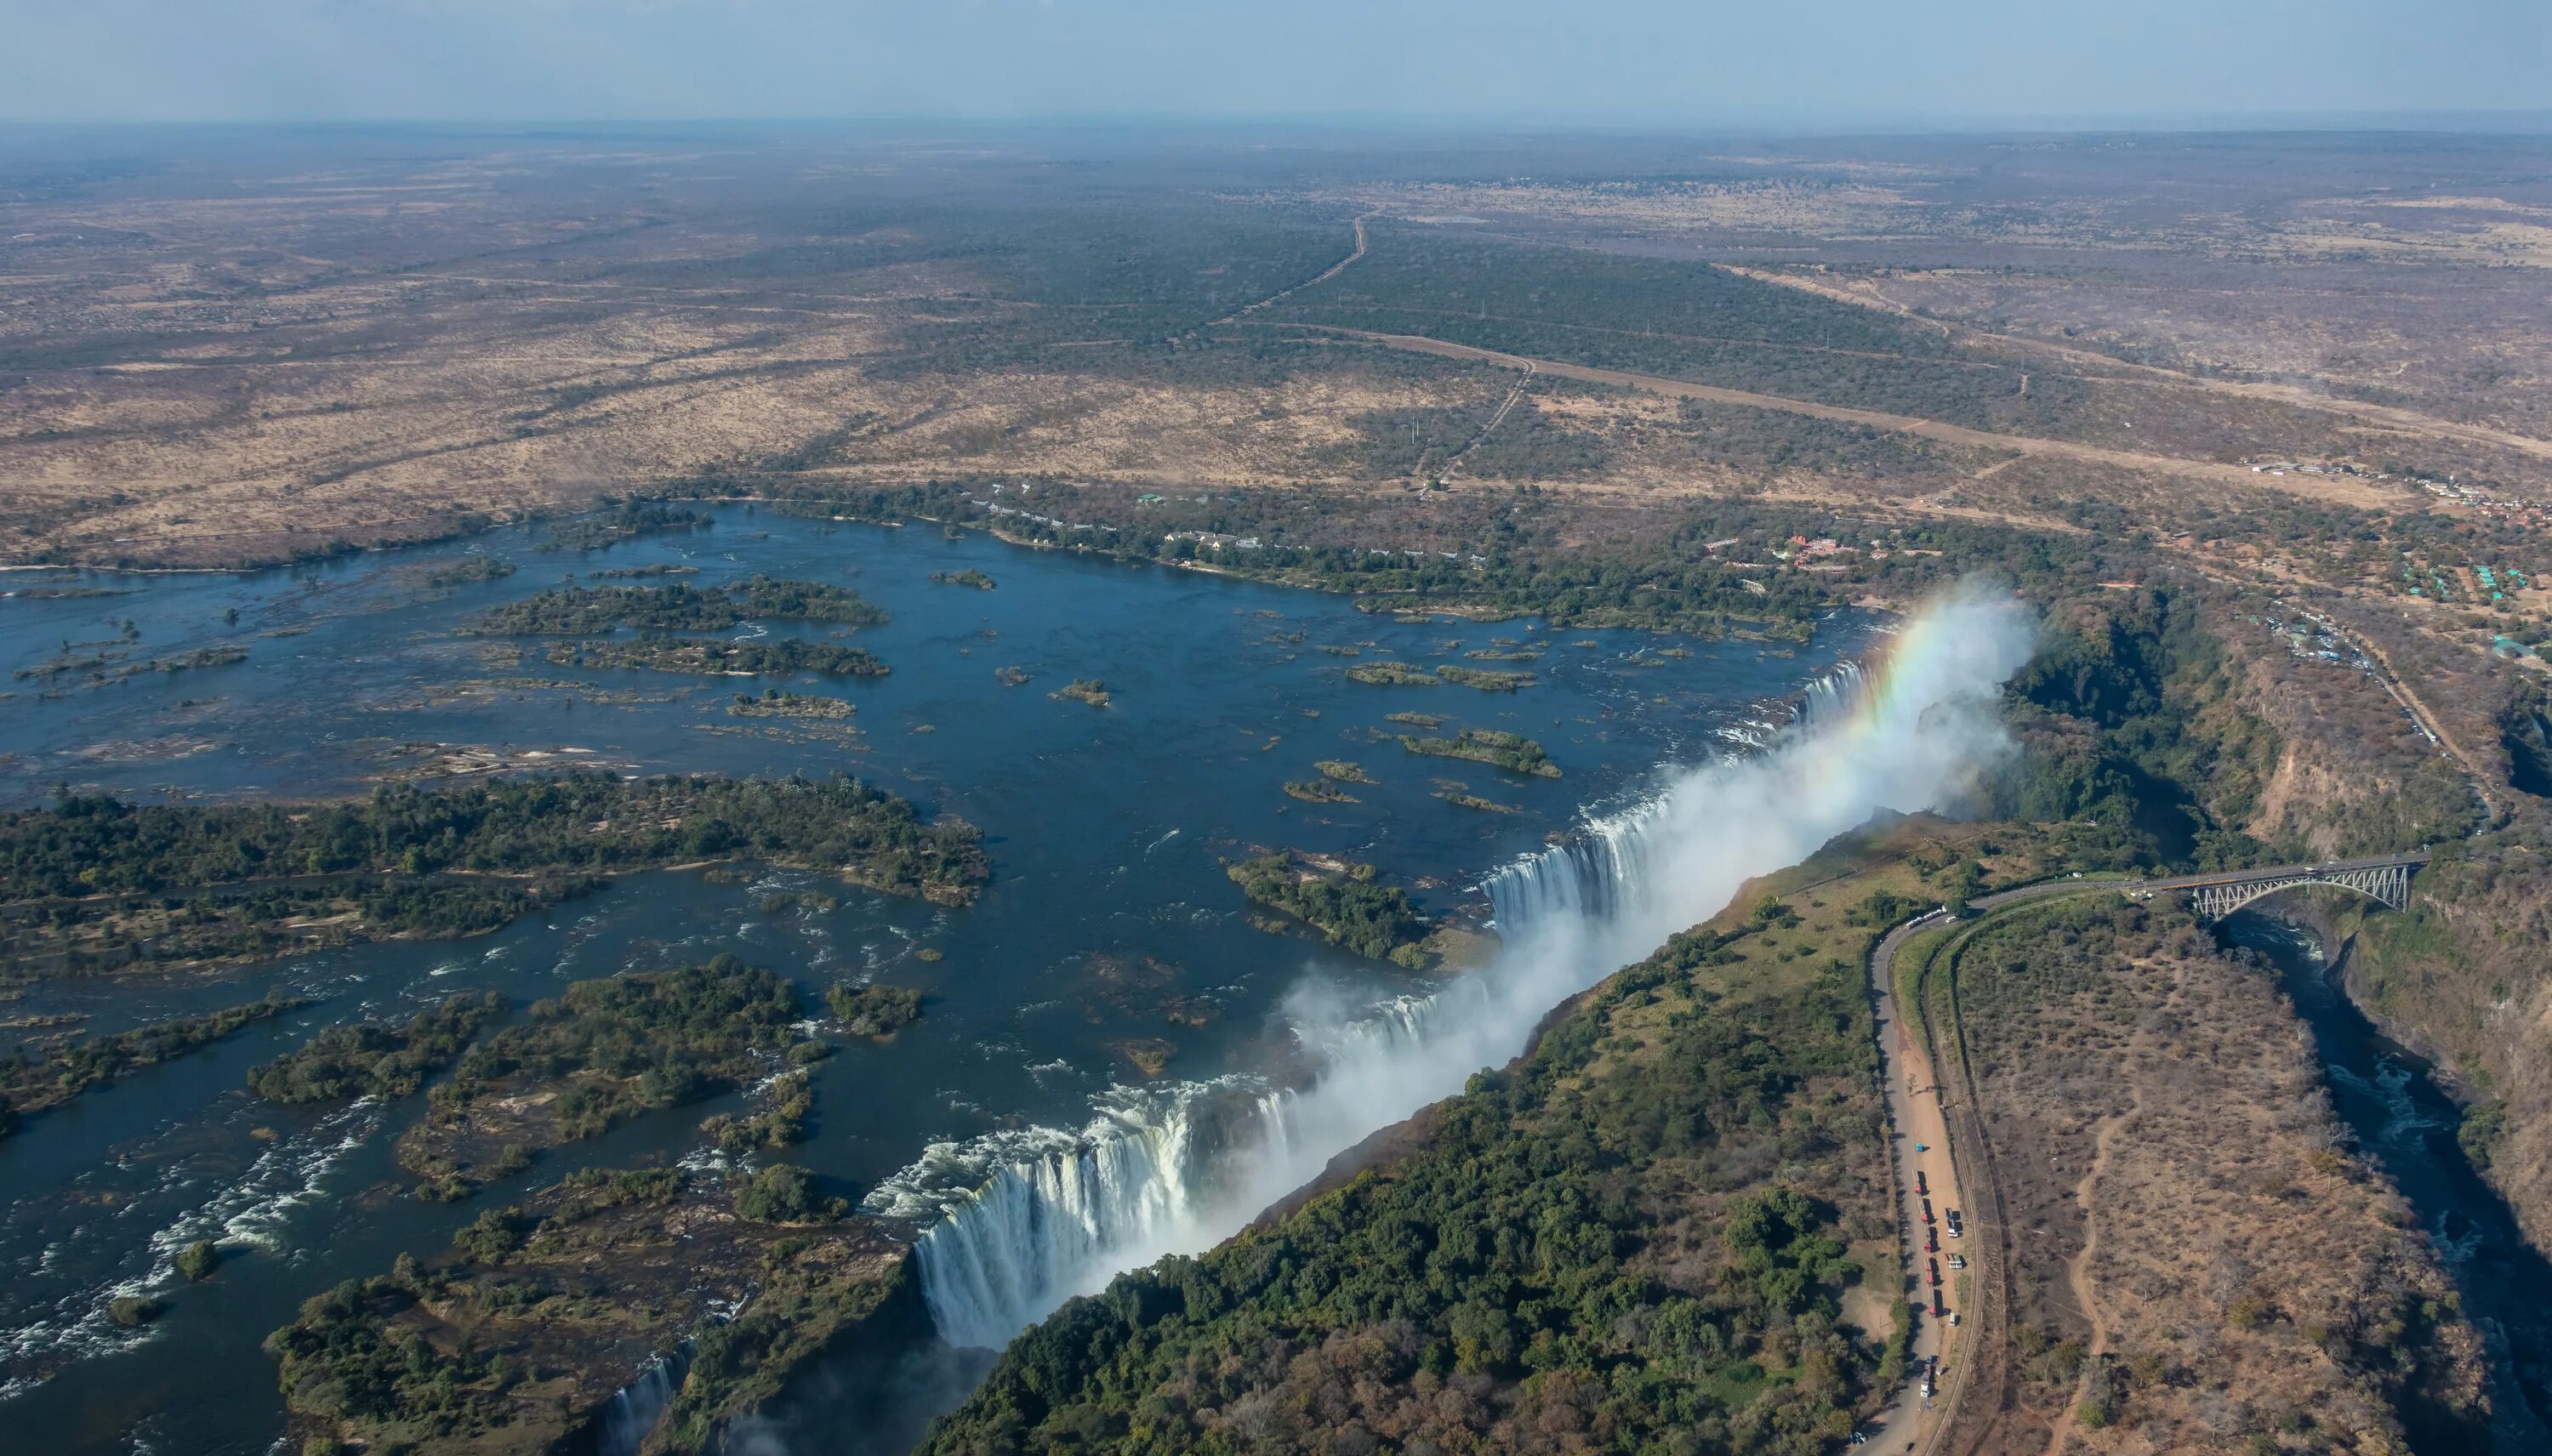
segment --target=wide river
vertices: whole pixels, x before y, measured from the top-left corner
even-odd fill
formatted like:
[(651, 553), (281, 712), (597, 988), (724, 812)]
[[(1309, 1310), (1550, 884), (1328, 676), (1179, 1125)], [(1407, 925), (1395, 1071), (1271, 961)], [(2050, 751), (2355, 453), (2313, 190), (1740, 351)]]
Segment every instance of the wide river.
[[(1222, 864), (1263, 846), (1333, 852), (1377, 863), (1436, 915), (1482, 920), (1481, 878), (1650, 788), (1662, 767), (1703, 763), (1760, 737), (1805, 685), (1868, 645), (1869, 622), (1838, 619), (1808, 648), (1371, 615), (1336, 597), (907, 529), (816, 522), (730, 507), (708, 529), (546, 554), (537, 527), (427, 549), (243, 574), (7, 573), (0, 592), (0, 658), (12, 674), (68, 654), (138, 664), (239, 646), (246, 660), (83, 685), (76, 674), (0, 682), (0, 804), (35, 804), (63, 784), (147, 800), (356, 793), (384, 779), (589, 764), (623, 773), (852, 774), (985, 828), (995, 878), (979, 904), (955, 911), (850, 889), (804, 873), (646, 874), (479, 939), (368, 946), (211, 974), (41, 981), (0, 989), (0, 1051), (72, 1014), (93, 1035), (290, 988), (318, 1004), (28, 1119), (0, 1148), (0, 1413), (10, 1450), (247, 1454), (275, 1446), (284, 1414), (260, 1339), (337, 1280), (386, 1271), (400, 1250), (439, 1258), (455, 1228), (520, 1187), (446, 1207), (408, 1197), (389, 1151), (420, 1102), (307, 1110), (252, 1099), (244, 1073), (328, 1025), (481, 987), (526, 1002), (576, 980), (737, 953), (804, 987), (881, 978), (927, 991), (925, 1019), (888, 1045), (855, 1045), (817, 1070), (815, 1135), (792, 1154), (845, 1195), (935, 1193), (912, 1170), (936, 1144), (929, 1178), (960, 1181), (1029, 1128), (1079, 1129), (1099, 1109), (1182, 1084), (1264, 1075), (1285, 1046), (1283, 1006), (1309, 986), (1360, 1006), (1427, 989), (1425, 979), (1253, 926)], [(649, 566), (695, 572), (629, 579), (715, 585), (757, 572), (852, 584), (895, 617), (854, 637), (894, 669), (886, 678), (785, 684), (855, 701), (847, 728), (726, 713), (745, 680), (552, 666), (540, 643), (460, 632), (490, 607), (561, 583)], [(1405, 753), (1386, 714), (1414, 711), (1539, 739), (1566, 774), (1553, 780)], [(546, 1160), (519, 1183), (547, 1182), (573, 1166), (684, 1159), (723, 1100), (645, 1119)], [(1538, 681), (1516, 693), (1357, 683), (1345, 670), (1377, 660), (1530, 670)], [(1366, 769), (1354, 803), (1309, 804), (1282, 791), (1339, 758)], [(166, 1272), (170, 1252), (207, 1236), (233, 1255), (209, 1283), (183, 1287)], [(167, 1298), (165, 1317), (136, 1332), (106, 1318), (113, 1297), (143, 1291)], [(479, 555), (514, 561), (513, 576), (435, 586), (431, 575)], [(760, 909), (775, 888), (836, 893), (836, 909)], [(1105, 679), (1106, 709), (1049, 694), (1075, 676)], [(831, 636), (838, 628), (773, 624), (724, 633)], [(991, 591), (931, 578), (971, 568), (997, 579)], [(1517, 810), (1489, 813), (1436, 795), (1470, 793)], [(1532, 663), (1464, 656), (1541, 651)]]

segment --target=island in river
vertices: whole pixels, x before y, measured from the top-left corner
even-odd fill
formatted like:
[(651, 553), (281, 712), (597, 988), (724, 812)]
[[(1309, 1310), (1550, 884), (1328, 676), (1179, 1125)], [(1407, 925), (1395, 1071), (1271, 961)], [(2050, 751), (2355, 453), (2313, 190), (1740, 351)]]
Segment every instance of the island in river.
[[(337, 1286), (453, 1262), (456, 1234), (585, 1170), (682, 1171), (703, 1200), (772, 1166), (803, 1167), (814, 1207), (840, 1199), (900, 1238), (924, 1230), (1027, 1136), (1070, 1136), (1134, 1089), (1171, 1103), (1273, 1075), (1291, 1053), (1280, 1011), (1310, 968), (1347, 996), (1390, 1002), (1452, 973), (1378, 962), (1326, 935), (1250, 936), (1251, 901), (1223, 867), (1271, 844), (1346, 865), (1379, 863), (1436, 935), (1479, 930), (1487, 908), (1468, 888), (1599, 806), (1630, 801), (1686, 745), (1734, 742), (1862, 638), (1856, 618), (1795, 660), (1747, 642), (1712, 642), (1670, 669), (1626, 670), (1646, 635), (1612, 632), (1466, 720), (1551, 745), (1571, 779), (1519, 778), (1497, 816), (1445, 803), (1422, 776), (1341, 777), (1408, 695), (1359, 684), (1295, 638), (1365, 643), (1413, 659), (1518, 627), (1397, 622), (1316, 592), (725, 507), (674, 527), (611, 533), (610, 574), (728, 600), (755, 577), (851, 589), (890, 620), (856, 631), (887, 676), (784, 673), (738, 686), (593, 653), (531, 677), (488, 669), (480, 629), (515, 604), (600, 585), (602, 560), (541, 551), (542, 530), (247, 575), (76, 576), (112, 596), (25, 595), (0, 602), (0, 652), (27, 667), (132, 619), (147, 658), (243, 643), (244, 660), (22, 700), (0, 727), (0, 842), (13, 846), (10, 1039), (102, 1040), (279, 996), (309, 1000), (33, 1115), (0, 1146), (0, 1382), (10, 1418), (55, 1451), (120, 1452), (128, 1433), (170, 1453), (265, 1449), (294, 1420), (260, 1341)], [(454, 995), (497, 994), (505, 1006), (467, 1040), (487, 1047), (577, 984), (705, 965), (723, 952), (799, 981), (801, 1021), (822, 992), (857, 995), (855, 1025), (819, 1018), (811, 1035), (843, 1049), (813, 1071), (810, 1107), (786, 1117), (787, 1042), (689, 1099), (640, 1099), (581, 1139), (504, 1130), (402, 1169), (404, 1136), (464, 1075), (422, 1016)], [(647, 1339), (599, 1347), (566, 1391), (608, 1394), (639, 1379)], [(829, 650), (843, 624), (772, 618), (725, 630)], [(361, 1086), (378, 1095), (275, 1100), (251, 1092), (250, 1073), (282, 1061), (268, 1085)], [(1006, 687), (1024, 677), (1105, 682), (1109, 711)], [(94, 884), (46, 868), (46, 847), (75, 842), (109, 874)], [(870, 1010), (893, 987), (925, 1012), (888, 1036)], [(1284, 783), (1355, 784), (1314, 822)], [(218, 1273), (189, 1284), (170, 1261), (203, 1240), (217, 1245)], [(412, 1196), (449, 1170), (475, 1190), (453, 1204)], [(165, 1305), (144, 1332), (113, 1319), (126, 1297)], [(515, 1091), (494, 1074), (465, 1108), (477, 1120)], [(814, 737), (806, 725), (853, 711), (868, 735)], [(953, 591), (930, 575), (999, 574), (1000, 590)], [(192, 853), (224, 838), (260, 851), (233, 863)], [(553, 639), (642, 646), (641, 627)]]

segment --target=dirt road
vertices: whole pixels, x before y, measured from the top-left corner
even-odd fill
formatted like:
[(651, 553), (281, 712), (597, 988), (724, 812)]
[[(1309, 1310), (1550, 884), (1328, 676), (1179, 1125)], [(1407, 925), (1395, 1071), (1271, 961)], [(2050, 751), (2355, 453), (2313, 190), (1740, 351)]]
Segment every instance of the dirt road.
[(1244, 306), (1207, 327), (1219, 327), (1238, 322), (1247, 315), (1268, 307), (1302, 290), (1329, 280), (1365, 257), (1368, 251), (1367, 221), (1378, 214), (1370, 211), (1353, 219), (1353, 247), (1351, 252), (1318, 275)]
[[(2271, 382), (2228, 379), (2132, 362), (2048, 341), (1982, 329), (1967, 329), (1963, 334), (1970, 341), (2066, 360), (2117, 380), (2263, 400), (2345, 419), (2358, 419), (2428, 437), (2513, 451), (2540, 460), (2552, 460), (2552, 442), (2496, 427), (2364, 400), (2337, 398), (2320, 389)], [(1944, 337), (1959, 339), (1963, 331), (1916, 313), (1875, 290), (1838, 286), (1779, 270), (1720, 264), (1727, 272), (1880, 312), (1939, 329)]]
[(1720, 404), (1784, 412), (1899, 433), (1976, 449), (2064, 459), (2172, 475), (2254, 490), (2265, 489), (2373, 508), (2397, 503), (2395, 494), (2361, 482), (2326, 476), (2273, 475), (2241, 466), (2106, 448), (2077, 442), (1996, 433), (1922, 418), (1702, 384), (1666, 377), (1534, 359), (1427, 337), (1384, 333), (1324, 325), (1289, 323), (1275, 326), (1356, 340), (1393, 349), (1534, 370), (1550, 375)]

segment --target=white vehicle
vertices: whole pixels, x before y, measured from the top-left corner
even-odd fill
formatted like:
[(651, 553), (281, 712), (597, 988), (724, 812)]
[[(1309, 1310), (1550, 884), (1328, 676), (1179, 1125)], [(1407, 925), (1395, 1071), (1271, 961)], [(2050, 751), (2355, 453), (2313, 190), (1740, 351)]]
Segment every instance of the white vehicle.
[(1948, 1256), (1947, 1264), (1952, 1270), (1964, 1270), (1967, 1266), (1967, 1262), (1964, 1256), (1955, 1253)]

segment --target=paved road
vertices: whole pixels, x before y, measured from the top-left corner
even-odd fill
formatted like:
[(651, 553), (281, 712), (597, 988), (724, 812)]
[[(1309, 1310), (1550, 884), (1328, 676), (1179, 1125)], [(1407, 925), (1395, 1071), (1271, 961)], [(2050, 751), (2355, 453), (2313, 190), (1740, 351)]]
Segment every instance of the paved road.
[[(1916, 1032), (1900, 1020), (1894, 997), (1892, 957), (1908, 936), (1946, 921), (1945, 911), (1935, 910), (1890, 929), (1868, 962), (1874, 1004), (1874, 1026), (1892, 1127), (1891, 1158), (1897, 1189), (1905, 1297), (1918, 1303), (1906, 1386), (1873, 1427), (1864, 1427), (1874, 1453), (1911, 1451), (1938, 1424), (1926, 1413), (1946, 1415), (1951, 1388), (1944, 1387), (1944, 1398), (1927, 1403), (1920, 1393), (1920, 1373), (1926, 1359), (1938, 1357), (1945, 1372), (1953, 1369), (1951, 1339), (1957, 1333), (1929, 1315), (1920, 1203), (1914, 1181), (1918, 1168), (1931, 1188), (1936, 1210), (1961, 1206), (1937, 1087), (1928, 1056)], [(1944, 1240), (1943, 1259), (1952, 1241)]]
[[(1881, 1076), (1892, 1123), (1891, 1161), (1897, 1186), (1905, 1294), (1918, 1304), (1908, 1383), (1873, 1427), (1864, 1427), (1871, 1451), (1890, 1456), (1923, 1448), (1937, 1436), (1967, 1385), (1967, 1365), (1959, 1341), (1971, 1327), (1951, 1328), (1928, 1314), (1930, 1293), (1917, 1171), (1925, 1178), (1936, 1213), (1991, 1201), (1990, 1189), (1961, 1190), (1952, 1160), (1938, 1078), (1915, 1026), (1901, 1016), (1895, 1000), (1894, 955), (1912, 935), (1952, 921), (1945, 909), (1934, 909), (1890, 928), (1873, 951), (1868, 964)], [(2429, 855), (2422, 851), (2391, 856), (2151, 879), (2100, 878), (2047, 881), (1975, 897), (1969, 910), (1987, 911), (2052, 895), (2115, 890), (2170, 891), (2261, 879), (2426, 863)], [(1919, 1375), (1926, 1358), (1940, 1359), (1939, 1395), (1927, 1403), (1920, 1394)], [(1945, 1261), (1960, 1241), (1948, 1239), (1944, 1218), (1940, 1253), (1949, 1289), (1958, 1286)]]

